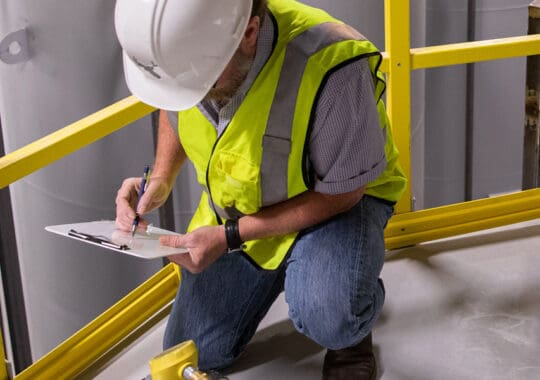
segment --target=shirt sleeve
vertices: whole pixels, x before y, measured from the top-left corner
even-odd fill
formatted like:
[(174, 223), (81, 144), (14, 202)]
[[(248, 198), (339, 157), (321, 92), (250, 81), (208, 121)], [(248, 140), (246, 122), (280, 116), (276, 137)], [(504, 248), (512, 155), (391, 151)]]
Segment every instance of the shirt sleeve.
[(345, 66), (330, 75), (321, 92), (316, 108), (312, 131), (309, 142), (309, 160), (314, 176), (314, 190), (321, 193), (338, 194), (352, 191), (376, 179), (386, 168), (385, 150), (385, 130), (380, 127), (379, 119), (374, 94), (373, 78), (366, 59), (361, 59)]

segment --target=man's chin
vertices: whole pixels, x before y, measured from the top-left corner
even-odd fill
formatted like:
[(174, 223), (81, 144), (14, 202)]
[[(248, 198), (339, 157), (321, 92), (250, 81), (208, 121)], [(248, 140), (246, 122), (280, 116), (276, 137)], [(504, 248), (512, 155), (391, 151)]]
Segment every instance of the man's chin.
[(231, 96), (223, 91), (218, 89), (211, 89), (204, 98), (205, 101), (213, 101), (219, 104), (225, 104), (229, 102), (232, 96)]
[(221, 106), (227, 104), (235, 95), (247, 76), (252, 64), (252, 59), (247, 58), (243, 58), (239, 54), (234, 61), (235, 65), (234, 71), (230, 72), (228, 77), (221, 85), (221, 87), (216, 87), (217, 83), (210, 90), (205, 97), (204, 100), (209, 101), (214, 101)]

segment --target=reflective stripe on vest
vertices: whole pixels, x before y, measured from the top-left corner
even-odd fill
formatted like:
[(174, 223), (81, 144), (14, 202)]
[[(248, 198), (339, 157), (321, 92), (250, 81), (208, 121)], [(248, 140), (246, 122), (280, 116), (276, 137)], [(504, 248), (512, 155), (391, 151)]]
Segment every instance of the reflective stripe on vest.
[(262, 201), (262, 206), (272, 205), (288, 198), (288, 162), (291, 149), (291, 141), (293, 121), (297, 100), (298, 92), (307, 63), (310, 57), (317, 52), (337, 42), (345, 40), (366, 40), (361, 34), (347, 25), (328, 22), (317, 25), (305, 31), (290, 42), (287, 48), (283, 65), (287, 69), (282, 70), (273, 103), (271, 109), (265, 134), (263, 138), (263, 153), (261, 169)]

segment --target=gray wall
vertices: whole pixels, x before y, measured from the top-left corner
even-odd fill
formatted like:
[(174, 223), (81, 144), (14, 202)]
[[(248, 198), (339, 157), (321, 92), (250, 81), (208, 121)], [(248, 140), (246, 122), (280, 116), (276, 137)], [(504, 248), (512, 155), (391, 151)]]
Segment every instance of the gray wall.
[[(517, 190), (521, 190), (525, 101), (526, 58), (517, 58), (499, 61), (479, 63), (475, 65), (474, 119), (473, 158), (472, 173), (474, 180), (472, 186), (473, 199), (485, 197), (489, 195)], [(530, 0), (478, 0), (476, 31), (477, 40), (527, 35), (528, 5)]]
[[(112, 135), (48, 167), (17, 182), (10, 186), (32, 354), (34, 360), (46, 353), (160, 268), (162, 261), (148, 261), (115, 254), (47, 233), (43, 229), (46, 225), (114, 218), (115, 208), (114, 203), (115, 193), (122, 177), (140, 175), (144, 164), (151, 161), (153, 154), (150, 122), (146, 119)], [(120, 53), (113, 30), (113, 2), (106, 0), (80, 1), (45, 0), (37, 2), (33, 1), (7, 0), (0, 3), (0, 38), (21, 28), (29, 28), (31, 57), (27, 62), (11, 65), (0, 62), (0, 112), (7, 153), (14, 150), (129, 95), (123, 81)]]
[[(425, 207), (432, 207), (466, 200), (466, 188), (469, 187), (472, 199), (485, 198), (489, 195), (521, 189), (525, 77), (525, 58), (479, 63), (474, 66), (474, 84), (471, 96), (474, 110), (471, 117), (473, 151), (469, 162), (471, 182), (466, 184), (466, 129), (467, 69), (465, 65), (460, 65), (426, 70), (425, 106), (426, 114), (425, 155), (429, 158), (425, 162)], [(485, 0), (476, 2), (476, 25), (474, 32), (476, 40), (525, 35), (527, 31), (527, 8), (529, 0)], [(467, 0), (448, 1), (444, 0), (430, 0), (427, 4), (426, 21), (427, 46), (467, 41)]]

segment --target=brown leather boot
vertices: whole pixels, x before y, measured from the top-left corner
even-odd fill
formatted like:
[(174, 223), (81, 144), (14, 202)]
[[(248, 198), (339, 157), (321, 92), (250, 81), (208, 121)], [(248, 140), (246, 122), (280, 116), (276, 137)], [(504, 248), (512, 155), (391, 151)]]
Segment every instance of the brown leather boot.
[(356, 345), (351, 347), (339, 350), (328, 350), (325, 356), (323, 367), (323, 380), (375, 380), (377, 372), (375, 359), (372, 348), (372, 336), (370, 332), (362, 341)]

